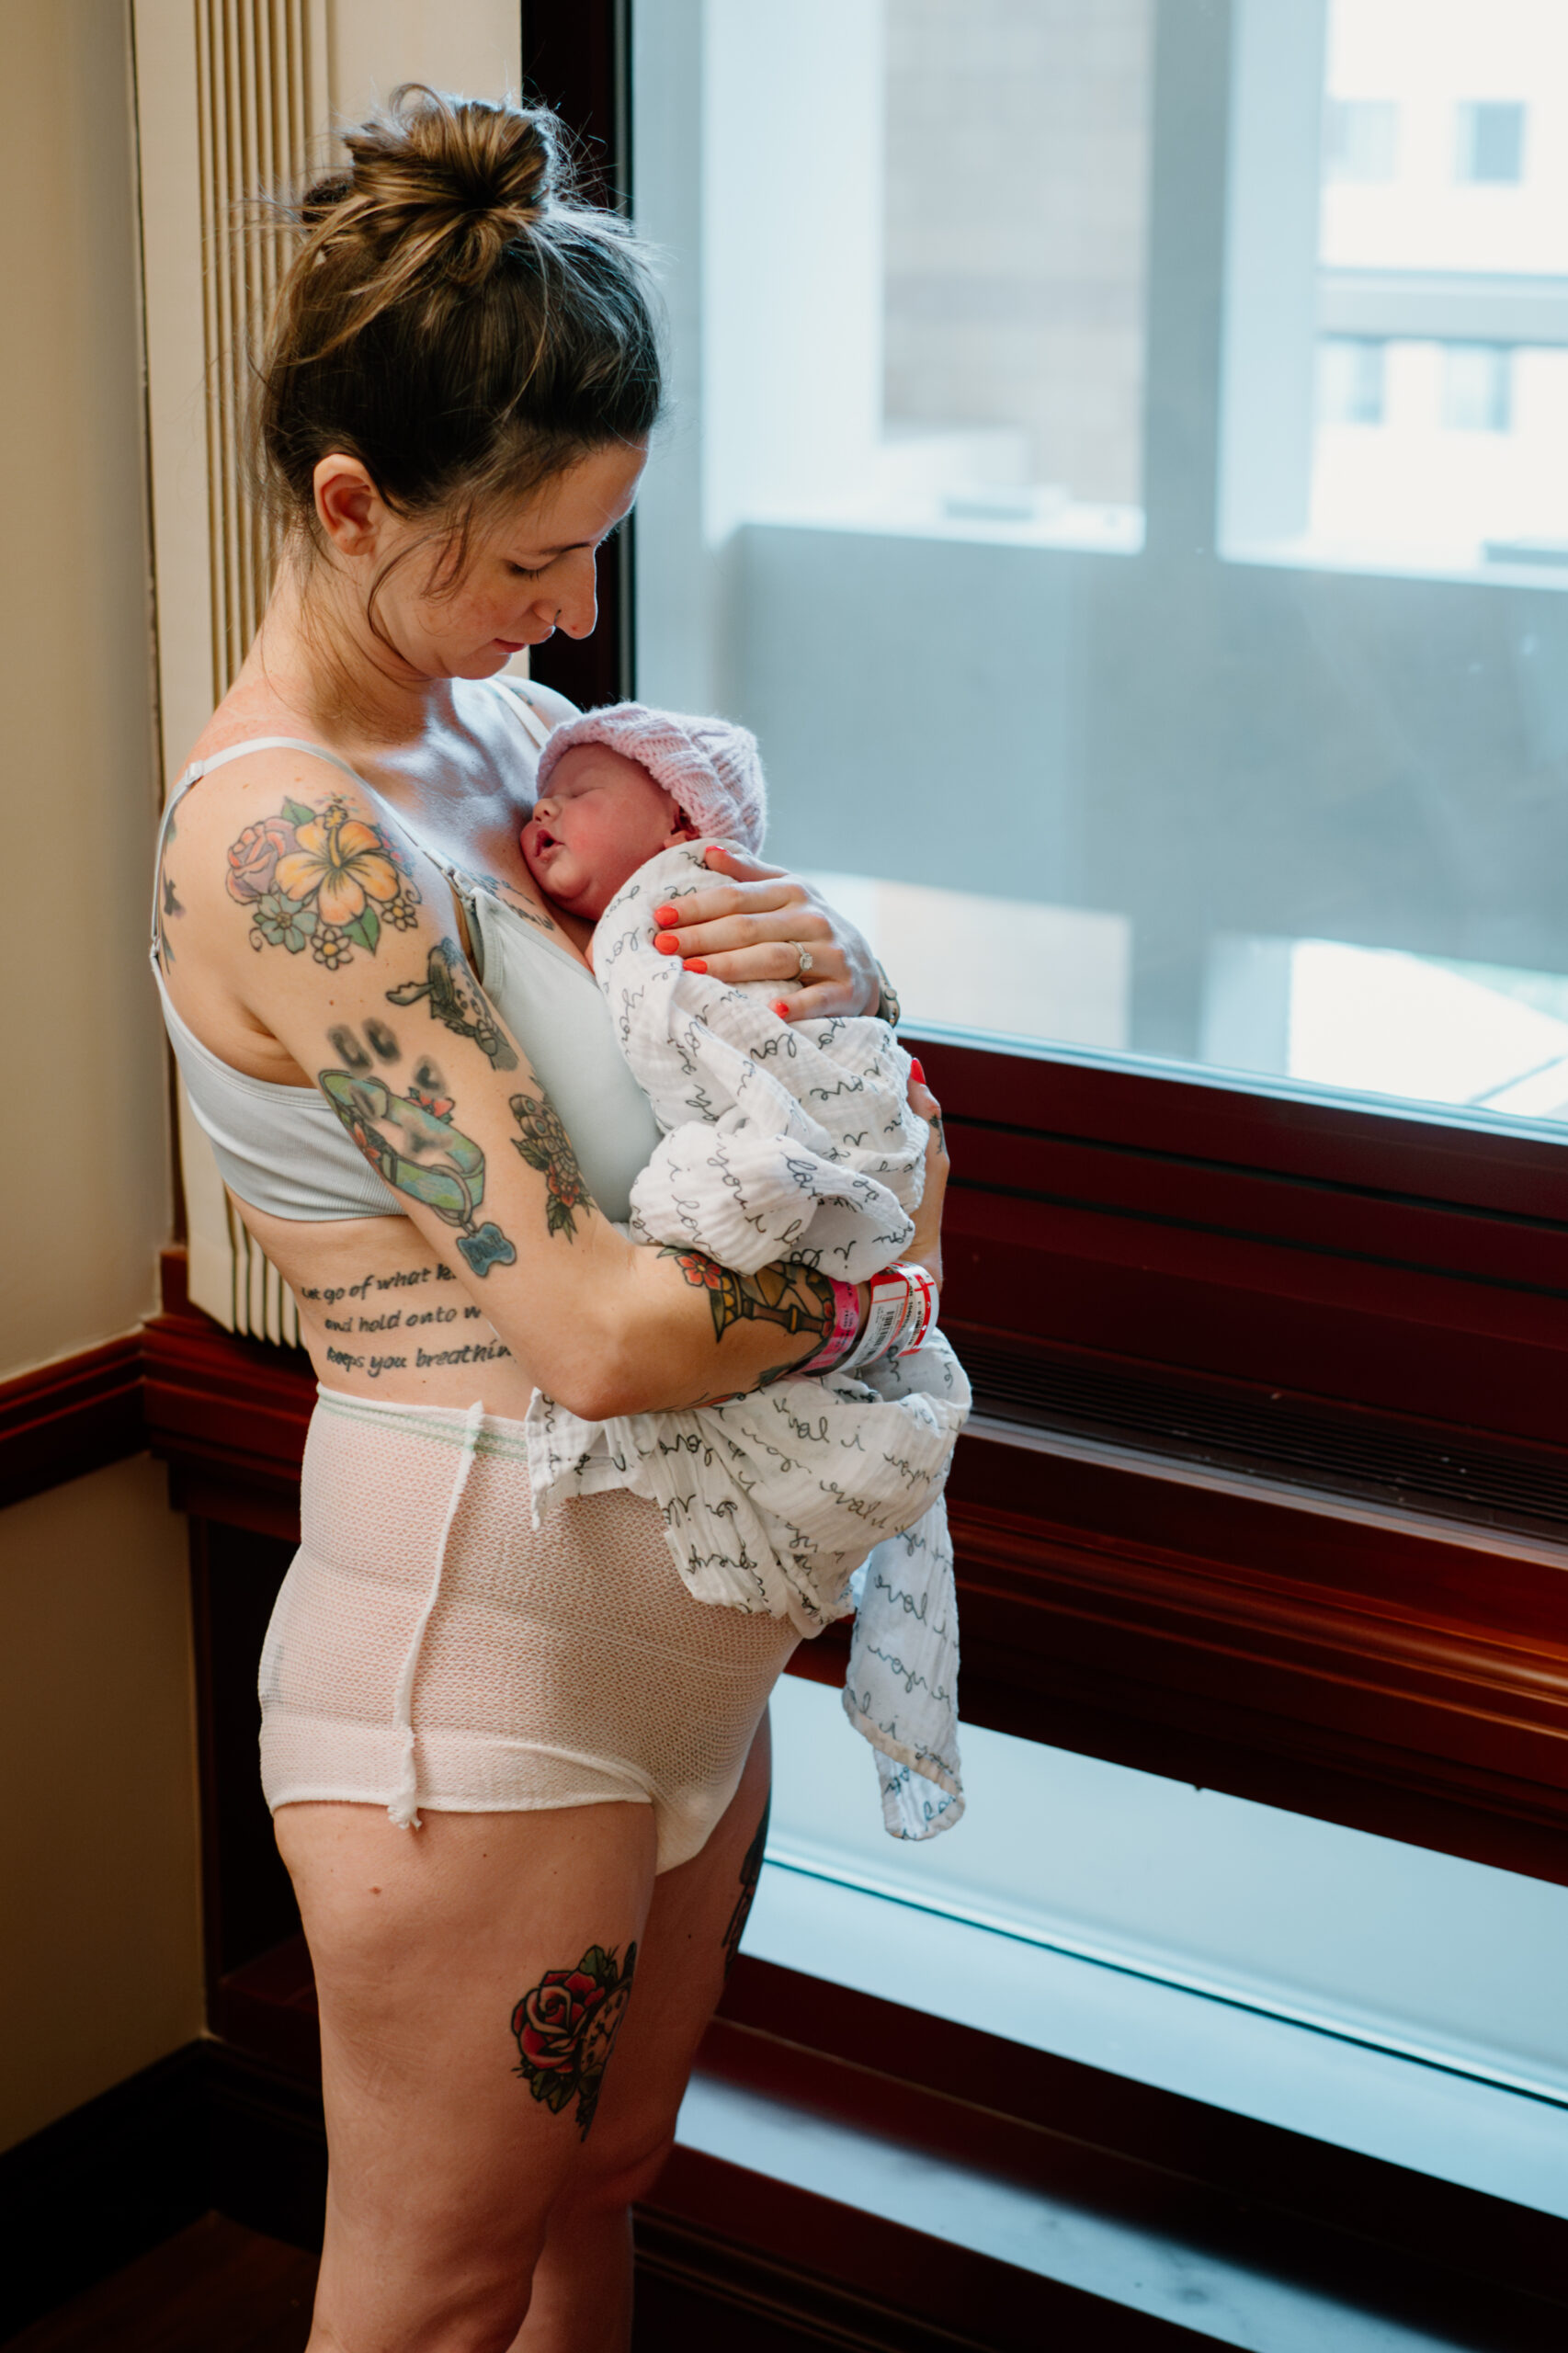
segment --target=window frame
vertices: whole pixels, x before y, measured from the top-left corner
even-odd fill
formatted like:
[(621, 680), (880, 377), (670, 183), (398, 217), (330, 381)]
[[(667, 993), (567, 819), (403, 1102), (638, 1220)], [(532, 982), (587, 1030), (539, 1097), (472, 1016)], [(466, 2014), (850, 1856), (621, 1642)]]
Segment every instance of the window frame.
[[(953, 1485), (966, 1632), (965, 1713), (1005, 1729), (1521, 1869), (1561, 1877), (1568, 1807), (1568, 1690), (1544, 1684), (1568, 1668), (1552, 1546), (1568, 1543), (1568, 1457), (1557, 1403), (1568, 1393), (1568, 1162), (1560, 1144), (1409, 1106), (1366, 1106), (1221, 1074), (934, 1031), (907, 1036), (942, 1098), (954, 1146), (943, 1318), (973, 1370), (983, 1430), (962, 1443)], [(629, 186), (630, 0), (528, 0), (523, 10), (525, 75), (603, 157), (608, 184)], [(1155, 72), (1172, 74), (1213, 165), (1212, 220), (1157, 233), (1213, 235), (1223, 220), (1229, 10), (1177, 11), (1159, 12)], [(1148, 464), (1181, 475), (1187, 528), (1212, 538), (1217, 451), (1154, 404)], [(631, 689), (629, 605), (607, 595), (596, 676)], [(1150, 344), (1207, 333), (1214, 384), (1222, 368), (1218, 322), (1169, 318), (1152, 273)], [(551, 644), (536, 674), (569, 693), (581, 651)], [(832, 1677), (842, 1668), (825, 1642), (798, 1669)], [(1480, 1686), (1490, 1690), (1495, 1737), (1474, 1731)], [(1363, 1636), (1372, 1620), (1387, 1642), (1375, 1672)], [(1421, 1678), (1444, 1643), (1449, 1682)]]

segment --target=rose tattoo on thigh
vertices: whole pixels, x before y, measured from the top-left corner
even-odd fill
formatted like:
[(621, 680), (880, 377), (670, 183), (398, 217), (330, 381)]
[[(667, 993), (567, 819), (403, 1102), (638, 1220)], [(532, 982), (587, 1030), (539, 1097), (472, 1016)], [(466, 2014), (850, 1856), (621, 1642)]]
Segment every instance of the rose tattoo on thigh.
[(585, 2139), (594, 2118), (604, 2075), (631, 1995), (638, 1947), (630, 1944), (623, 1963), (618, 1963), (617, 1948), (590, 1947), (574, 1970), (552, 1970), (516, 2005), (510, 2025), (521, 2055), (517, 2072), (528, 2084), (531, 2096), (558, 2115), (575, 2098), (580, 2138)]

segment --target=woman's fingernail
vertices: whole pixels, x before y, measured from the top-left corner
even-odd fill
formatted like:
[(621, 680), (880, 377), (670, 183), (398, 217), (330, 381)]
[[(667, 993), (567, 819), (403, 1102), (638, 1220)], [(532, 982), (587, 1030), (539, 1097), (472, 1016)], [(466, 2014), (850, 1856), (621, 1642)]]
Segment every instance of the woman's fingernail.
[(771, 1008), (779, 1018), (788, 1018), (789, 1007), (784, 1000), (776, 1000)]
[(677, 909), (672, 904), (665, 904), (655, 908), (653, 912), (656, 926), (667, 928), (676, 925), (677, 918)]
[(708, 967), (705, 961), (699, 959), (697, 960), (685, 960), (683, 968), (687, 972), (699, 974), (707, 974)]
[(911, 1057), (911, 1074), (917, 1083), (925, 1085), (925, 1075), (923, 1067), (918, 1058)]
[(657, 951), (665, 955), (674, 955), (679, 953), (680, 942), (672, 933), (661, 932), (655, 935), (654, 946)]

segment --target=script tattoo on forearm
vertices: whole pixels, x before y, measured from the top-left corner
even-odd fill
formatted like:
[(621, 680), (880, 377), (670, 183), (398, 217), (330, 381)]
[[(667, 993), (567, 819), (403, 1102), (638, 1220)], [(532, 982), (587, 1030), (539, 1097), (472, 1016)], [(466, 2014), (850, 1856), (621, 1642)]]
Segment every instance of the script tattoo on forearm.
[(295, 956), (309, 947), (314, 961), (332, 971), (351, 961), (354, 947), (374, 955), (384, 925), (406, 930), (415, 926), (420, 896), (398, 846), (381, 826), (352, 816), (346, 800), (334, 795), (320, 812), (292, 798), (285, 801), (279, 814), (247, 825), (228, 850), (227, 892), (250, 914), (252, 949), (280, 946)]
[(577, 1214), (591, 1215), (593, 1205), (568, 1133), (548, 1098), (519, 1094), (510, 1098), (510, 1108), (523, 1134), (513, 1145), (528, 1164), (546, 1177), (546, 1222), (551, 1235), (563, 1233), (570, 1243), (575, 1236)]
[(452, 1124), (453, 1101), (419, 1081), (439, 1075), (422, 1064), (407, 1094), (395, 1094), (380, 1075), (338, 1068), (318, 1073), (319, 1085), (354, 1142), (390, 1188), (417, 1201), (457, 1230), (457, 1247), (474, 1275), (485, 1278), (493, 1266), (515, 1263), (517, 1247), (494, 1222), (477, 1222), (485, 1186), (485, 1161), (482, 1147)]
[(387, 992), (389, 1002), (402, 1007), (426, 1000), (431, 1017), (458, 1035), (474, 1041), (496, 1070), (511, 1071), (517, 1066), (517, 1057), (500, 1029), (468, 966), (458, 941), (445, 938), (428, 952), (426, 979), (412, 981)]
[[(722, 1267), (701, 1253), (665, 1244), (658, 1254), (674, 1260), (689, 1284), (707, 1292), (717, 1340), (738, 1322), (753, 1322), (778, 1325), (790, 1335), (809, 1334), (814, 1346), (801, 1350), (796, 1363), (811, 1356), (831, 1330), (835, 1317), (831, 1281), (805, 1264), (786, 1260), (744, 1276)], [(795, 1370), (793, 1363), (769, 1369), (761, 1376), (758, 1386), (767, 1386)]]

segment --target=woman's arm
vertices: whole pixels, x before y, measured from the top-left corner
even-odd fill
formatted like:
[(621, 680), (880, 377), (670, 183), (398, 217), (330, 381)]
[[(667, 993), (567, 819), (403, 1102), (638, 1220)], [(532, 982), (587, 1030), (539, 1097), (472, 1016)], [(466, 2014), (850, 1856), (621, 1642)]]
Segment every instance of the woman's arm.
[(384, 807), (349, 783), (324, 782), (317, 763), (272, 752), (233, 763), (192, 795), (181, 822), (182, 952), (169, 977), (185, 1017), (212, 1037), (248, 1022), (260, 1062), (280, 1048), (322, 1091), (349, 1134), (498, 1332), (526, 1377), (587, 1418), (688, 1404), (756, 1388), (812, 1357), (833, 1324), (831, 1286), (796, 1263), (735, 1277), (694, 1254), (636, 1247), (616, 1231), (588, 1197), (567, 1135), (523, 1056), (479, 990), (457, 940), (446, 880), (397, 829)]
[[(812, 886), (786, 870), (714, 846), (707, 853), (707, 864), (726, 881), (679, 901), (679, 924), (662, 936), (676, 943), (668, 952), (701, 961), (711, 976), (731, 983), (762, 980), (781, 983), (778, 1009), (790, 1021), (878, 1012), (883, 978), (862, 935), (824, 901)], [(797, 946), (804, 946), (812, 959), (810, 976), (802, 984)]]

